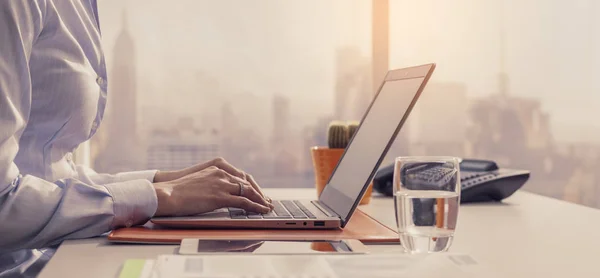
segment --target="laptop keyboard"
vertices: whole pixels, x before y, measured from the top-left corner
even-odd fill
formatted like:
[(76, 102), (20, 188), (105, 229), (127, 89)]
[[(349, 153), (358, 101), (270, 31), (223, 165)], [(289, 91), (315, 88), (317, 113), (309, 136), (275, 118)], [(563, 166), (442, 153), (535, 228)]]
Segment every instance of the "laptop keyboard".
[(274, 209), (270, 212), (266, 214), (262, 214), (250, 212), (246, 212), (245, 210), (238, 208), (228, 208), (231, 219), (316, 219), (316, 216), (307, 209), (302, 203), (298, 201), (285, 200), (283, 201), (273, 201)]

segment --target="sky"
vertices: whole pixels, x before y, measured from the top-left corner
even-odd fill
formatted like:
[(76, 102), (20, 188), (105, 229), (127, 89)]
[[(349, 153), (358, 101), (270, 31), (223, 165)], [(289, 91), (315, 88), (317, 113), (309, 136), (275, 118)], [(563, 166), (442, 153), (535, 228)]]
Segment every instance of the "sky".
[[(127, 9), (129, 30), (133, 34), (137, 49), (139, 88), (143, 95), (140, 104), (145, 107), (167, 107), (193, 111), (202, 99), (188, 92), (184, 97), (172, 83), (184, 79), (193, 87), (195, 75), (205, 73), (217, 78), (227, 89), (265, 96), (284, 94), (292, 99), (293, 117), (306, 125), (332, 109), (335, 72), (334, 57), (336, 47), (349, 45), (358, 48), (365, 55), (370, 55), (370, 0), (310, 0), (276, 1), (272, 0), (236, 1), (180, 0), (167, 2), (156, 0), (101, 0), (100, 14), (108, 65), (111, 60), (114, 41), (122, 27), (123, 9)], [(540, 99), (545, 110), (550, 114), (555, 137), (560, 141), (600, 142), (600, 74), (600, 20), (591, 15), (600, 12), (600, 6), (592, 0), (565, 1), (555, 0), (452, 0), (390, 0), (390, 67), (395, 68), (430, 62), (438, 63), (432, 82), (448, 81), (465, 83), (470, 97), (482, 97), (497, 92), (497, 75), (501, 68), (501, 45), (505, 46), (504, 67), (510, 78), (509, 91), (511, 95)], [(504, 44), (500, 41), (502, 31), (505, 37)]]
[(451, 1), (435, 0), (391, 0), (391, 50), (390, 67), (396, 67), (433, 61), (438, 65), (431, 81), (456, 81), (466, 83), (469, 96), (482, 96), (497, 92), (497, 74), (500, 69), (501, 31), (505, 33), (505, 68), (510, 78), (509, 93), (515, 96), (529, 97), (541, 99), (543, 109), (550, 114), (555, 137), (561, 141), (591, 141), (600, 142), (600, 72), (600, 19), (596, 16), (600, 11), (600, 6), (593, 0), (564, 1), (556, 0), (455, 0)]

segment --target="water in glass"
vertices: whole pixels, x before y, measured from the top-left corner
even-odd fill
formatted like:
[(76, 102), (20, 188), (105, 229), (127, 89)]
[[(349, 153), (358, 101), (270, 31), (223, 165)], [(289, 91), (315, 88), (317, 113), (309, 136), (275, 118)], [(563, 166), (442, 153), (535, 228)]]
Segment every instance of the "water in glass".
[(420, 253), (427, 252), (432, 252), (447, 251), (451, 244), (456, 224), (456, 216), (458, 213), (459, 194), (447, 191), (412, 190), (410, 191), (400, 191), (395, 193), (395, 204), (399, 235), (401, 243), (407, 251)]

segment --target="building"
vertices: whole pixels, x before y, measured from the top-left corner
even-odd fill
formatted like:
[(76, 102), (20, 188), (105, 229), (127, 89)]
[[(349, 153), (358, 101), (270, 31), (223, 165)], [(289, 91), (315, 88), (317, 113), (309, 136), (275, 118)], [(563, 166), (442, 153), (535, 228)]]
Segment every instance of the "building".
[(465, 84), (452, 82), (434, 82), (428, 84), (418, 102), (414, 112), (410, 119), (414, 125), (411, 150), (411, 154), (422, 155), (441, 155), (464, 156), (467, 151), (466, 136), (467, 128), (469, 120), (468, 113), (468, 106), (467, 89)]
[(299, 170), (300, 174), (312, 177), (314, 173), (313, 167), (312, 156), (310, 149), (317, 146), (314, 133), (315, 131), (313, 127), (308, 126), (303, 129), (301, 133), (302, 139), (302, 150), (300, 159)]
[(239, 126), (238, 120), (233, 110), (232, 104), (228, 101), (221, 105), (221, 139), (224, 146), (230, 146), (233, 142), (238, 131), (240, 127)]
[[(499, 54), (500, 68), (498, 74), (498, 90), (496, 94), (486, 98), (475, 100), (470, 111), (472, 122), (469, 133), (474, 154), (490, 158), (514, 167), (532, 168), (533, 164), (543, 172), (549, 172), (551, 162), (541, 163), (540, 161), (549, 161), (553, 159), (543, 154), (554, 153), (554, 142), (551, 131), (549, 114), (543, 111), (539, 100), (512, 96), (509, 93), (510, 83), (509, 76), (505, 69), (506, 53), (506, 38), (503, 24), (501, 24), (500, 37), (500, 50)], [(529, 153), (528, 159), (538, 160), (537, 164), (522, 157)]]
[(291, 130), (291, 118), (290, 99), (282, 95), (276, 95), (273, 97), (272, 104), (273, 118), (272, 145), (278, 149), (287, 147)]
[(273, 97), (272, 106), (273, 130), (271, 143), (269, 146), (270, 150), (271, 148), (273, 176), (288, 176), (298, 174), (299, 164), (299, 159), (297, 155), (298, 149), (292, 144), (292, 140), (297, 141), (291, 136), (292, 127), (290, 105), (290, 99), (279, 94)]
[[(248, 110), (254, 105), (253, 101), (259, 100), (254, 96), (248, 94), (247, 99), (251, 102), (245, 101), (237, 101), (239, 102), (227, 101), (221, 105), (221, 118), (219, 122), (221, 149), (220, 155), (224, 157), (230, 163), (256, 176), (260, 176), (271, 175), (272, 171), (271, 166), (271, 150), (264, 150), (268, 144), (265, 140), (263, 129), (256, 128), (256, 125), (265, 126), (266, 119), (249, 124), (249, 119), (245, 116), (252, 112)], [(258, 115), (251, 115), (255, 117)]]
[(466, 131), (469, 119), (468, 114), (468, 105), (467, 88), (465, 84), (452, 82), (433, 82), (428, 84), (418, 102), (415, 111), (414, 116), (415, 120), (418, 124), (415, 129), (415, 141), (425, 143), (448, 142), (463, 142), (466, 138)]
[(123, 28), (115, 43), (113, 64), (109, 82), (108, 102), (103, 123), (102, 134), (98, 135), (95, 143), (95, 153), (94, 166), (97, 171), (111, 173), (135, 170), (140, 169), (144, 162), (142, 140), (140, 140), (137, 123), (137, 104), (135, 44), (127, 26), (127, 14), (123, 13)]
[(146, 168), (151, 169), (172, 170), (184, 168), (222, 156), (219, 129), (212, 127), (199, 128), (195, 126), (193, 118), (181, 118), (175, 125), (170, 128), (160, 129), (153, 130), (149, 135), (149, 139), (146, 157)]
[[(229, 115), (235, 118), (236, 124), (235, 129), (246, 129), (251, 129), (254, 134), (259, 137), (262, 143), (268, 144), (272, 138), (273, 131), (272, 120), (273, 116), (272, 99), (266, 96), (262, 96), (251, 92), (245, 91), (241, 92), (225, 91), (223, 94), (223, 99), (222, 103), (228, 103), (230, 106), (230, 110)], [(232, 128), (223, 122), (223, 130)], [(221, 122), (226, 119), (221, 118)]]
[(539, 100), (501, 95), (495, 95), (487, 98), (475, 100), (471, 110), (471, 125), (469, 137), (472, 141), (475, 153), (480, 155), (497, 157), (509, 164), (515, 161), (528, 151), (547, 151), (553, 146), (548, 114), (541, 109)]

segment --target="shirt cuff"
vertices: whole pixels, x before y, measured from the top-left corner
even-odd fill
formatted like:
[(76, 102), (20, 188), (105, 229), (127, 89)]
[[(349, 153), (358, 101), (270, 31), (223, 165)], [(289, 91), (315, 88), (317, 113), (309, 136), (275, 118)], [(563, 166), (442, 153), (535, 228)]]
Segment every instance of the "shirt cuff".
[(148, 181), (152, 183), (157, 172), (157, 170), (147, 170), (143, 171), (124, 172), (116, 174), (116, 177), (119, 182), (123, 182), (127, 181), (143, 179)]
[(111, 227), (113, 229), (125, 226), (126, 227), (143, 224), (149, 220), (156, 212), (158, 203), (155, 189), (149, 181), (142, 179), (133, 180), (105, 185), (113, 199), (114, 218)]

